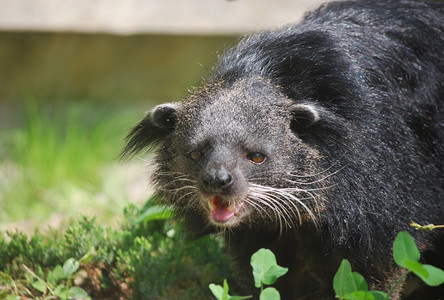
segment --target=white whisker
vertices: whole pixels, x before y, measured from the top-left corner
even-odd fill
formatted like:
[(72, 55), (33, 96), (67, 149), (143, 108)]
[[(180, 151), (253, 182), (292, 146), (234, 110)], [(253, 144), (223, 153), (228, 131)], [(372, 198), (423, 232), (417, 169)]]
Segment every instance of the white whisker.
[[(282, 227), (282, 217), (287, 227), (291, 228), (291, 223), (297, 220), (299, 224), (302, 224), (302, 216), (298, 206), (304, 209), (311, 219), (318, 231), (320, 227), (319, 222), (315, 214), (307, 205), (303, 200), (313, 200), (315, 208), (319, 208), (317, 201), (317, 196), (312, 193), (312, 191), (308, 191), (304, 189), (296, 188), (277, 188), (254, 184), (250, 184), (250, 199), (255, 200), (259, 203), (267, 206), (275, 213)], [(304, 198), (296, 197), (296, 194), (300, 193), (306, 194), (310, 197)], [(293, 213), (294, 218), (291, 218), (289, 211)], [(288, 221), (292, 219), (292, 222)]]

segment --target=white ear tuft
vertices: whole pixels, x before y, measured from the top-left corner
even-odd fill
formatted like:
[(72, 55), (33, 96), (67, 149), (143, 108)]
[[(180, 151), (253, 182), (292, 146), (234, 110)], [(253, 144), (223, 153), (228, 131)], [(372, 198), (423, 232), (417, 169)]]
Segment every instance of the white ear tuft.
[(159, 127), (174, 127), (175, 123), (176, 123), (177, 115), (176, 116), (178, 105), (173, 103), (166, 103), (157, 106), (152, 109), (149, 113), (151, 117), (154, 124), (155, 125)]
[(291, 107), (291, 113), (293, 117), (290, 126), (292, 130), (296, 130), (310, 127), (311, 126), (320, 120), (319, 109), (315, 105), (309, 104), (296, 104)]

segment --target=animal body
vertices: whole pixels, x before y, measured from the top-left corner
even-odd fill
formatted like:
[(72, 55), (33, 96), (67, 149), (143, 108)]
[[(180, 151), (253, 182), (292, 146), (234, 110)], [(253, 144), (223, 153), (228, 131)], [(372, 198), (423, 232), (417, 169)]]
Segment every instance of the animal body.
[[(443, 232), (422, 232), (409, 229), (409, 222), (444, 224), (444, 4), (437, 2), (402, 1), (352, 1), (328, 3), (311, 13), (299, 24), (246, 37), (220, 57), (212, 76), (183, 101), (156, 106), (129, 134), (124, 155), (132, 155), (143, 149), (153, 148), (155, 155), (153, 179), (157, 194), (184, 220), (187, 230), (197, 235), (219, 233), (225, 237), (227, 251), (240, 287), (252, 293), (250, 255), (260, 248), (269, 248), (275, 253), (279, 264), (289, 268), (289, 272), (276, 283), (283, 299), (333, 299), (332, 279), (342, 259), (350, 259), (353, 269), (364, 275), (372, 288), (387, 291), (399, 274), (392, 261), (392, 243), (398, 231), (409, 230), (425, 256), (443, 268)], [(429, 299), (418, 291), (401, 296), (407, 299)], [(443, 290), (429, 290), (427, 295), (439, 295)]]

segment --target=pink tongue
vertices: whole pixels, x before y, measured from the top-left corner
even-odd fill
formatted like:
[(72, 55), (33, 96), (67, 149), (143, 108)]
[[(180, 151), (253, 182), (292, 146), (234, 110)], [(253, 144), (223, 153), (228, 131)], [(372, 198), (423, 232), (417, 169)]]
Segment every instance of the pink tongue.
[(230, 212), (228, 209), (229, 203), (225, 203), (221, 197), (217, 196), (213, 196), (210, 200), (212, 204), (211, 211), (211, 216), (213, 220), (220, 223), (224, 223), (228, 221), (234, 214), (234, 210)]

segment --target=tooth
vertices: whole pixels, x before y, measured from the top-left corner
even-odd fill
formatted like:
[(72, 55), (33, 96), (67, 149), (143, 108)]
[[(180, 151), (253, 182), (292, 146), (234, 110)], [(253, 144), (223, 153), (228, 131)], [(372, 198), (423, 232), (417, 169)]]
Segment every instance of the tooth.
[(235, 204), (234, 203), (234, 202), (230, 204), (227, 209), (229, 213), (230, 212), (234, 211)]
[(214, 211), (216, 208), (215, 204), (210, 200), (208, 202), (209, 207), (211, 211)]

